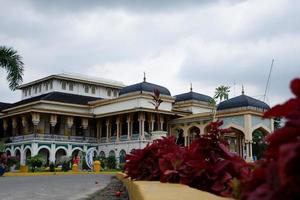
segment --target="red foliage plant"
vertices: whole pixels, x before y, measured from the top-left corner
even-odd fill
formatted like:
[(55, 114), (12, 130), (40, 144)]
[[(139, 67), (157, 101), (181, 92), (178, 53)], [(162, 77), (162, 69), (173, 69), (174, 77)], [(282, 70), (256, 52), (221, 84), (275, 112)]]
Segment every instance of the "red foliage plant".
[(2, 152), (0, 152), (0, 165), (4, 167), (5, 167), (7, 163), (7, 158), (8, 160), (6, 153)]
[(144, 149), (138, 149), (134, 150), (129, 154), (126, 155), (126, 159), (125, 170), (128, 176), (136, 180), (160, 180), (160, 176), (159, 159), (164, 155), (171, 152), (176, 152), (180, 147), (175, 144), (175, 137), (170, 137), (168, 138), (154, 140), (152, 144), (148, 144)]
[(246, 162), (236, 154), (230, 153), (226, 146), (227, 144), (223, 138), (224, 133), (231, 132), (227, 129), (220, 129), (222, 122), (218, 121), (216, 122), (212, 122), (209, 127), (209, 133), (201, 136), (189, 146), (191, 147), (183, 148), (175, 144), (175, 138), (172, 137), (156, 140), (151, 144), (142, 149), (135, 150), (130, 154), (126, 156), (125, 171), (130, 178), (137, 180), (159, 180), (163, 182), (182, 183), (203, 190), (224, 196), (231, 196), (232, 192), (232, 188), (231, 183), (234, 178), (241, 179), (249, 175), (249, 168)]
[(185, 164), (189, 167), (187, 179), (185, 180), (187, 184), (193, 187), (213, 193), (218, 195), (225, 196), (232, 196), (232, 179), (241, 179), (246, 177), (250, 174), (250, 169), (248, 165), (241, 157), (234, 153), (229, 152), (227, 147), (227, 142), (223, 139), (223, 135), (232, 131), (229, 129), (219, 129), (223, 122), (217, 121), (216, 122), (212, 122), (209, 126), (208, 134), (202, 136), (198, 139), (193, 142), (188, 149), (189, 161)]
[(275, 106), (264, 114), (265, 117), (283, 117), (287, 120), (285, 126), (277, 130), (266, 139), (269, 145), (264, 156), (264, 158), (256, 163), (256, 167), (249, 179), (245, 179), (241, 186), (242, 192), (241, 198), (251, 200), (257, 199), (268, 200), (276, 200), (283, 199), (287, 200), (292, 199), (300, 199), (300, 79), (296, 79), (291, 82), (291, 89), (296, 97), (281, 105)]

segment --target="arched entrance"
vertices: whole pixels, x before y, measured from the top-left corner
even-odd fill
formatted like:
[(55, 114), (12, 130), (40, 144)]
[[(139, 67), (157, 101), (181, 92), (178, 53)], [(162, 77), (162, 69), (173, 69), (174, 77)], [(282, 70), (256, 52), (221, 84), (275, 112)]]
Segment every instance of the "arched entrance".
[(198, 127), (194, 126), (192, 126), (188, 131), (188, 144), (186, 145), (190, 145), (193, 141), (194, 140), (198, 138), (200, 138), (200, 129)]
[(27, 163), (27, 159), (31, 157), (31, 150), (28, 148), (24, 150), (24, 159), (25, 163)]
[(14, 169), (19, 169), (21, 158), (21, 150), (20, 149), (16, 149), (15, 152), (15, 158), (17, 162), (15, 166), (17, 167)]
[(119, 154), (119, 163), (122, 164), (120, 163), (125, 163), (126, 162), (125, 158), (126, 154), (125, 150), (122, 149)]
[(109, 156), (114, 157), (115, 157), (115, 152), (116, 151), (112, 150), (109, 152)]
[(57, 164), (61, 164), (64, 160), (64, 158), (67, 154), (66, 150), (61, 148), (62, 149), (58, 149), (55, 154), (55, 163)]
[(252, 151), (253, 159), (254, 161), (260, 159), (262, 156), (267, 146), (267, 144), (265, 142), (265, 137), (270, 133), (262, 127), (260, 127), (256, 129), (252, 132), (252, 142), (253, 140), (252, 147)]
[(244, 154), (243, 148), (244, 140), (244, 133), (241, 131), (235, 128), (230, 127), (232, 131), (231, 133), (227, 133), (224, 136), (228, 143), (228, 147), (230, 151), (239, 154), (242, 158)]
[(38, 155), (42, 157), (45, 162), (46, 165), (49, 165), (50, 151), (49, 149), (45, 148), (40, 148), (38, 152)]
[(102, 159), (104, 159), (106, 156), (104, 151), (102, 151), (99, 153), (99, 157)]
[(177, 145), (184, 146), (185, 144), (184, 132), (183, 129), (179, 128), (176, 128), (175, 131), (176, 143)]

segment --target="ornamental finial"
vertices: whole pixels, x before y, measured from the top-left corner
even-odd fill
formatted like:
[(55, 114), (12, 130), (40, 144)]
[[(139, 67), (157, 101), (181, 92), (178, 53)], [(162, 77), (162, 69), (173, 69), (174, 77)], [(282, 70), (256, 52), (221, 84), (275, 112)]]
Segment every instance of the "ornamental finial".
[(192, 83), (190, 83), (190, 92), (194, 91), (193, 90)]
[(146, 73), (144, 71), (144, 76), (143, 81), (146, 82)]
[(243, 96), (245, 92), (244, 91), (244, 86), (242, 84), (242, 94)]

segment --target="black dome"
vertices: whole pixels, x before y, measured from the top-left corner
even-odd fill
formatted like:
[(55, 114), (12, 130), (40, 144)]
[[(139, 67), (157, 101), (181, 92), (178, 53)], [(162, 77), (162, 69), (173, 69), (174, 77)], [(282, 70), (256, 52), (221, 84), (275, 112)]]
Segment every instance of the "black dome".
[(243, 94), (239, 96), (238, 96), (222, 102), (218, 105), (217, 110), (222, 110), (234, 108), (245, 107), (254, 107), (267, 110), (271, 108), (265, 103), (261, 101), (251, 97), (247, 96)]
[(160, 94), (165, 95), (171, 96), (170, 92), (167, 88), (154, 84), (150, 83), (143, 81), (145, 82), (143, 82), (128, 86), (125, 87), (120, 90), (119, 95), (127, 94), (133, 92), (141, 91), (152, 92), (155, 90), (153, 89), (158, 89), (160, 92)]
[(191, 91), (190, 92), (181, 94), (175, 96), (176, 99), (175, 102), (185, 101), (190, 100), (194, 100), (207, 102), (211, 102), (213, 99), (209, 96), (202, 94)]

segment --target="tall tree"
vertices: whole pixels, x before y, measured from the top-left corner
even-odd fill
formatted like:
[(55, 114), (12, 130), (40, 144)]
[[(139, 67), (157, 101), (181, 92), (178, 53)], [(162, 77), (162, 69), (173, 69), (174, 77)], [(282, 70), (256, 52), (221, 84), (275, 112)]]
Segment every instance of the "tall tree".
[(7, 73), (7, 80), (9, 83), (9, 88), (14, 91), (21, 82), (22, 84), (23, 78), (22, 79), (24, 68), (24, 64), (22, 61), (22, 57), (19, 55), (18, 55), (17, 51), (10, 47), (2, 46), (0, 46), (0, 67), (6, 69)]
[(157, 121), (158, 130), (160, 130), (160, 125), (159, 127), (160, 120), (160, 116), (158, 112), (158, 109), (160, 105), (163, 101), (160, 96), (160, 92), (159, 89), (155, 88), (157, 89), (154, 89), (152, 96), (151, 94), (152, 98), (152, 103), (151, 101), (152, 105), (156, 108), (155, 109), (157, 116), (157, 120), (158, 122)]
[(220, 86), (215, 89), (215, 93), (214, 97), (215, 99), (219, 99), (221, 103), (222, 100), (228, 100), (230, 89), (230, 87), (228, 86), (224, 86), (222, 85)]

